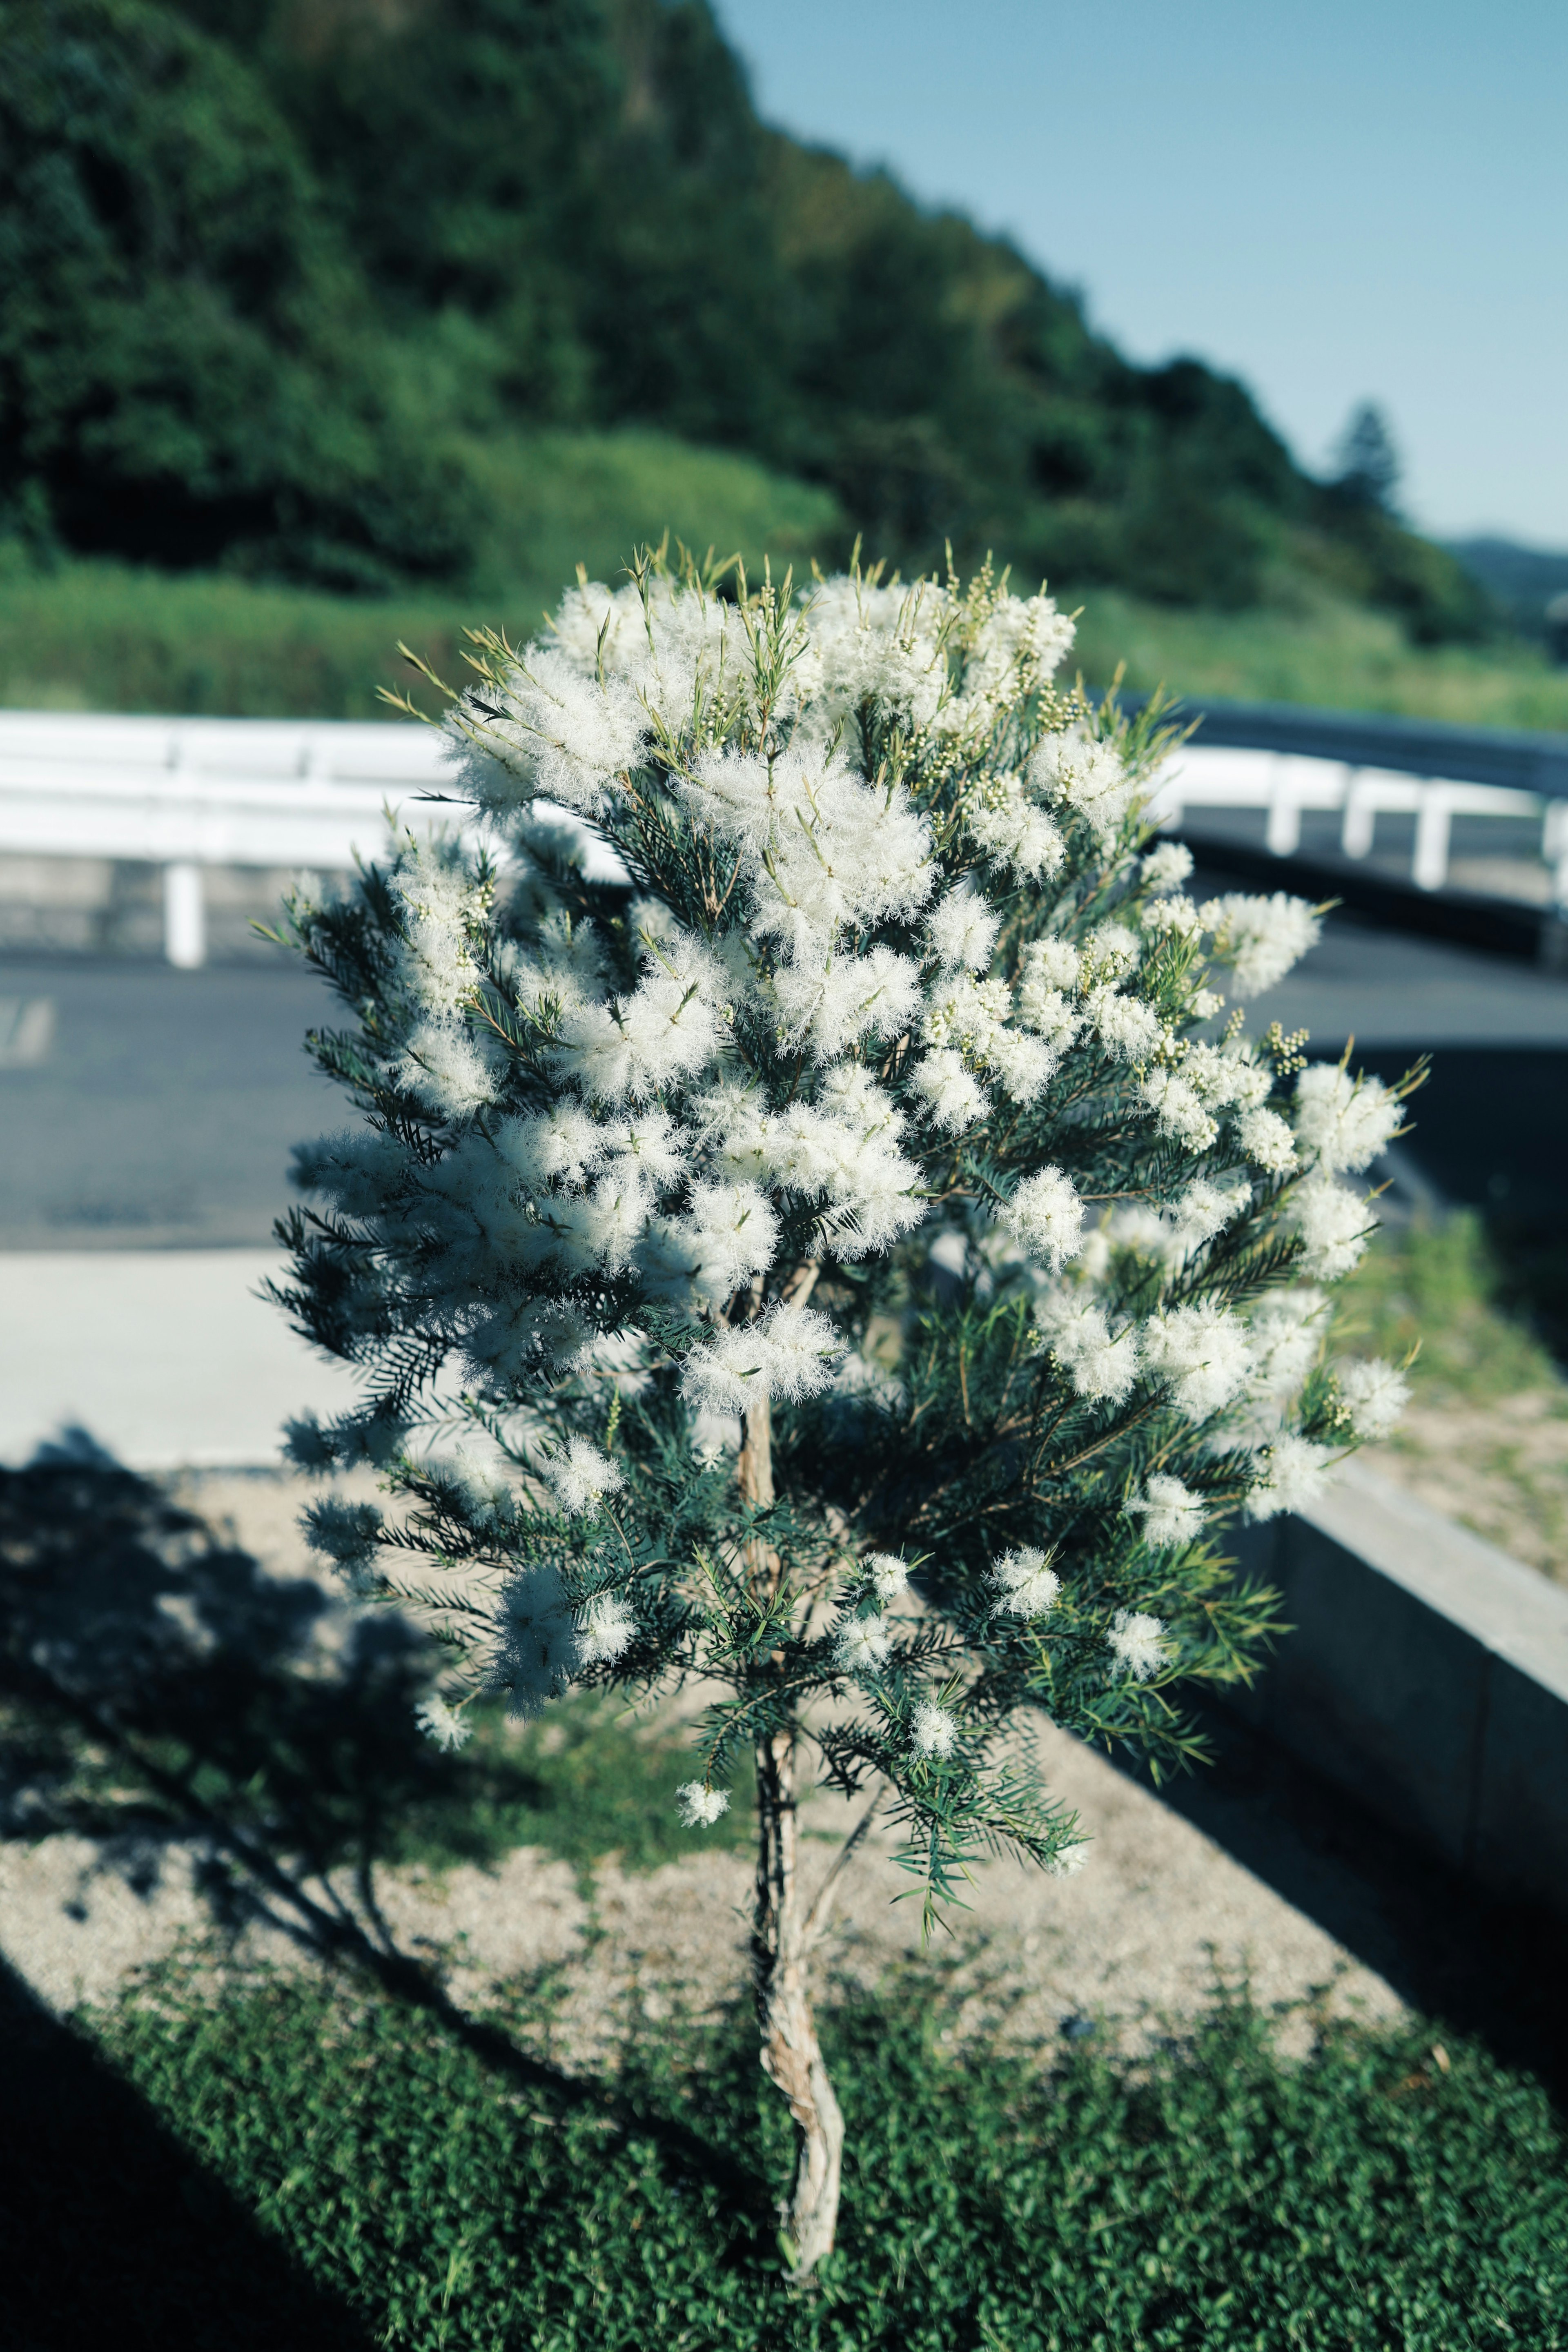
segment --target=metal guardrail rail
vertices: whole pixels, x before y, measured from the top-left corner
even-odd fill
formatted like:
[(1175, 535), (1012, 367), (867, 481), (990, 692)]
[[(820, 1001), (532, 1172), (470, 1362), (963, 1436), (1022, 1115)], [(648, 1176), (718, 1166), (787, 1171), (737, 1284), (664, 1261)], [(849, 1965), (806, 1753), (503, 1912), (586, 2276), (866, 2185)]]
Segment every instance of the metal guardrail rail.
[[(388, 803), (421, 831), (458, 814), (431, 798), (447, 788), (440, 737), (396, 723), (292, 722), (0, 711), (0, 856), (132, 860), (163, 868), (165, 952), (179, 966), (205, 960), (205, 866), (342, 867), (384, 847)], [(1214, 704), (1188, 713), (1202, 720), (1196, 737), (1163, 771), (1150, 806), (1154, 821), (1173, 828), (1189, 809), (1266, 811), (1268, 849), (1285, 860), (1300, 849), (1303, 811), (1338, 812), (1343, 856), (1366, 857), (1380, 813), (1415, 815), (1412, 880), (1424, 892), (1441, 890), (1448, 877), (1450, 826), (1455, 816), (1505, 820), (1532, 828), (1531, 852), (1552, 868), (1555, 902), (1568, 906), (1568, 737), (1462, 729), (1382, 717), (1265, 705)]]
[[(1394, 716), (1263, 703), (1205, 703), (1192, 698), (1178, 706), (1181, 718), (1201, 721), (1194, 745), (1286, 753), (1364, 769), (1527, 792), (1546, 799), (1568, 799), (1568, 735), (1500, 729), (1476, 729)], [(1142, 698), (1126, 697), (1128, 707), (1138, 708)]]

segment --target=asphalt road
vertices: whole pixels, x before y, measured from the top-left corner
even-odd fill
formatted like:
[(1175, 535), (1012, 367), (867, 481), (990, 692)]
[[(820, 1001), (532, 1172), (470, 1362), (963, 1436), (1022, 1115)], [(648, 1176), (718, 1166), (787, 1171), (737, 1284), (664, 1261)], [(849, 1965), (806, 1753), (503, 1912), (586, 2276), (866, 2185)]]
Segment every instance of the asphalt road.
[[(0, 1250), (260, 1245), (290, 1194), (286, 1174), (289, 1145), (342, 1122), (342, 1097), (314, 1072), (300, 1045), (306, 1026), (331, 1015), (331, 1000), (313, 977), (284, 963), (178, 972), (160, 964), (63, 958), (0, 961)], [(1410, 1152), (1448, 1198), (1531, 1211), (1568, 1205), (1568, 977), (1334, 918), (1321, 944), (1283, 985), (1248, 1008), (1253, 1025), (1307, 1026), (1314, 1050), (1337, 1055), (1353, 1031), (1359, 1060), (1390, 1076), (1424, 1050), (1434, 1055), (1434, 1078), (1420, 1098)]]

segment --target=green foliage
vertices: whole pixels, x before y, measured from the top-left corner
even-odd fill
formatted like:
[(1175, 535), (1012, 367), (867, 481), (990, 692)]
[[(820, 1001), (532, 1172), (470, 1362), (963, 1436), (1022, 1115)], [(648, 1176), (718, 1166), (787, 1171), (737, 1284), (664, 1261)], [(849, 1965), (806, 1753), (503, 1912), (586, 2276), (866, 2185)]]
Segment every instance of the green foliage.
[(1224, 614), (1139, 602), (1113, 589), (1099, 591), (1081, 620), (1077, 655), (1090, 683), (1106, 684), (1122, 661), (1129, 691), (1147, 692), (1161, 685), (1190, 699), (1280, 701), (1330, 709), (1363, 709), (1460, 724), (1552, 730), (1568, 728), (1568, 676), (1551, 670), (1542, 654), (1522, 643), (1413, 647), (1395, 617), (1352, 601), (1360, 589), (1342, 581), (1336, 590), (1291, 573), (1274, 572), (1268, 601), (1245, 613)]
[[(622, 520), (656, 541), (667, 522), (689, 545), (742, 551), (754, 577), (764, 553), (829, 555), (846, 536), (826, 492), (771, 475), (739, 456), (691, 448), (651, 433), (552, 433), (484, 443), (481, 463), (507, 467), (500, 488), (518, 501), (493, 509), (484, 588), (458, 595), (427, 587), (382, 598), (344, 596), (206, 573), (178, 577), (102, 561), (60, 561), (39, 572), (16, 541), (0, 546), (0, 706), (339, 719), (381, 717), (375, 688), (400, 677), (399, 640), (446, 677), (459, 673), (464, 629), (478, 612), (517, 639), (558, 596), (578, 561), (612, 581), (620, 559)], [(1530, 647), (1412, 649), (1393, 619), (1327, 595), (1229, 614), (1156, 604), (1102, 589), (1081, 619), (1076, 656), (1090, 686), (1107, 687), (1123, 662), (1128, 690), (1146, 693), (1162, 685), (1191, 698), (1271, 700), (1522, 728), (1568, 728), (1568, 677)]]
[(1240, 385), (1189, 358), (1142, 370), (1089, 329), (1078, 299), (958, 215), (924, 213), (893, 183), (763, 129), (705, 0), (428, 0), (397, 9), (289, 0), (4, 0), (0, 31), (0, 511), (28, 542), (187, 565), (223, 562), (363, 592), (404, 579), (485, 577), (494, 468), (476, 446), (528, 426), (638, 425), (736, 449), (826, 487), (876, 550), (913, 566), (995, 551), (1026, 575), (1115, 583), (1148, 598), (1236, 608), (1253, 604), (1309, 529), (1332, 574), (1430, 639), (1475, 632), (1483, 608), (1454, 562), (1363, 503), (1314, 489)]
[(468, 478), (419, 406), (321, 207), (307, 163), (264, 86), (228, 48), (142, 0), (8, 0), (0, 24), (0, 501), (34, 537), (188, 565), (242, 550), (250, 562), (344, 586), (373, 585), (404, 574), (449, 572), (464, 555), (479, 516)]
[[(1193, 2034), (1135, 2065), (1089, 2047), (1051, 2066), (962, 2034), (954, 2003), (916, 1973), (829, 2019), (826, 2037), (850, 2127), (839, 2244), (807, 2296), (778, 2276), (772, 2202), (785, 2155), (784, 2117), (763, 2105), (746, 2028), (629, 2030), (612, 2086), (559, 2074), (503, 2037), (376, 1993), (294, 1978), (232, 1988), (220, 2004), (171, 1966), (118, 2010), (85, 2021), (140, 2095), (299, 2263), (379, 2341), (407, 2348), (514, 2345), (634, 2352), (652, 2342), (756, 2352), (968, 2352), (978, 2345), (1024, 2352), (1480, 2352), (1568, 2343), (1568, 2147), (1540, 2088), (1418, 2021), (1382, 2032), (1331, 2027), (1301, 2064), (1279, 2059), (1268, 2022), (1241, 1998), (1222, 1998)], [(519, 2001), (514, 2024), (546, 2024), (549, 1991)]]
[(517, 638), (528, 636), (582, 562), (598, 576), (617, 576), (629, 528), (656, 542), (666, 528), (689, 545), (740, 554), (756, 574), (767, 551), (805, 570), (815, 554), (827, 561), (846, 532), (826, 491), (777, 476), (739, 454), (694, 448), (663, 435), (629, 429), (604, 434), (552, 430), (464, 443), (487, 513), (474, 557), (480, 584), (460, 601), (424, 587), (390, 598), (351, 597), (210, 574), (175, 578), (105, 561), (58, 562), (40, 572), (13, 541), (9, 564), (0, 545), (0, 705), (340, 719), (384, 717), (376, 688), (406, 675), (395, 649), (401, 640), (445, 677), (461, 672), (465, 626), (478, 609)]

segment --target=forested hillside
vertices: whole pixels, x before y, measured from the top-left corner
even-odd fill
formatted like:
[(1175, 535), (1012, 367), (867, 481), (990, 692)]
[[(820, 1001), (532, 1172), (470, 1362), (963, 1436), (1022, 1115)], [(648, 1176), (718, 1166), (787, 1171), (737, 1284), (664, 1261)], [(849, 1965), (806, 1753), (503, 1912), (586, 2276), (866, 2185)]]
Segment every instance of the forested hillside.
[(905, 565), (994, 549), (1026, 573), (1170, 602), (1239, 609), (1302, 581), (1395, 614), (1418, 641), (1466, 636), (1483, 623), (1485, 600), (1447, 553), (1405, 530), (1376, 499), (1307, 478), (1240, 385), (1193, 360), (1142, 370), (1089, 329), (1080, 304), (1002, 242), (763, 127), (703, 0), (0, 0), (0, 534), (26, 546), (377, 591), (420, 580), (460, 585), (489, 565), (518, 470), (537, 462), (541, 431), (651, 427), (819, 487), (820, 553), (841, 559), (853, 531)]

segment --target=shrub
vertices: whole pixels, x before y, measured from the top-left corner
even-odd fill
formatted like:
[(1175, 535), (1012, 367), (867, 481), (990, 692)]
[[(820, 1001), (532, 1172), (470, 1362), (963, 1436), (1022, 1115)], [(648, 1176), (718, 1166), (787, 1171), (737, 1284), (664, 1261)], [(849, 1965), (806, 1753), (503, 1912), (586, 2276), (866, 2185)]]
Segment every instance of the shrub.
[[(1066, 1872), (1087, 1852), (1080, 1826), (1039, 1788), (1016, 1736), (1033, 1711), (1166, 1766), (1194, 1752), (1174, 1686), (1245, 1678), (1273, 1621), (1270, 1597), (1238, 1584), (1215, 1540), (1228, 1514), (1266, 1517), (1305, 1498), (1343, 1446), (1390, 1425), (1403, 1386), (1388, 1365), (1323, 1363), (1321, 1288), (1354, 1265), (1375, 1216), (1352, 1185), (1400, 1124), (1402, 1090), (1301, 1061), (1299, 1039), (1215, 1032), (1214, 967), (1242, 997), (1271, 985), (1317, 935), (1318, 917), (1297, 899), (1185, 898), (1186, 852), (1147, 845), (1143, 782), (1163, 746), (1156, 709), (1133, 724), (1051, 684), (1072, 630), (1046, 595), (1020, 601), (994, 579), (888, 586), (875, 573), (720, 598), (712, 577), (643, 556), (621, 591), (584, 583), (524, 654), (483, 632), (446, 722), (470, 839), (405, 849), (342, 900), (295, 899), (292, 931), (354, 1015), (313, 1049), (365, 1114), (359, 1127), (302, 1151), (299, 1177), (319, 1203), (285, 1222), (296, 1272), (279, 1297), (313, 1339), (366, 1371), (364, 1402), (331, 1425), (295, 1429), (297, 1461), (381, 1465), (398, 1509), (322, 1499), (310, 1526), (358, 1590), (428, 1607), (451, 1646), (451, 1671), (422, 1713), (437, 1739), (460, 1741), (468, 1696), (501, 1687), (526, 1716), (575, 1682), (652, 1694), (695, 1677), (711, 1693), (679, 1808), (693, 1829), (721, 1816), (735, 1764), (755, 1758), (759, 1858), (754, 1955), (763, 2063), (800, 2128), (788, 2241), (802, 2273), (832, 2245), (844, 2128), (813, 2023), (807, 1967), (839, 1879), (878, 1811), (900, 1830), (911, 1888), (933, 1917), (984, 1850)], [(808, 1754), (830, 1788), (868, 1801), (810, 1900), (801, 1882), (795, 1809)]]

